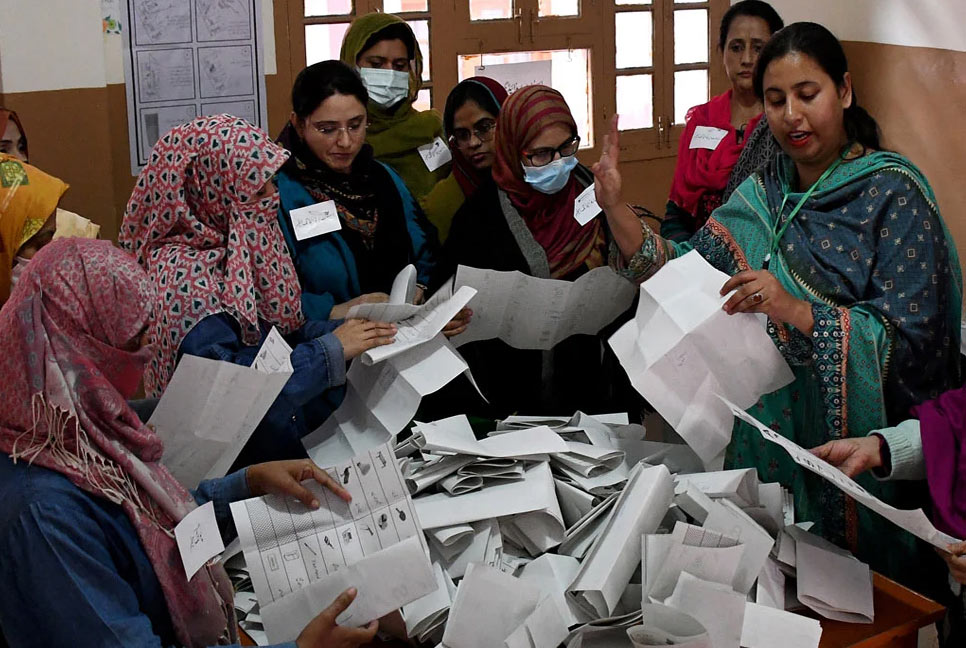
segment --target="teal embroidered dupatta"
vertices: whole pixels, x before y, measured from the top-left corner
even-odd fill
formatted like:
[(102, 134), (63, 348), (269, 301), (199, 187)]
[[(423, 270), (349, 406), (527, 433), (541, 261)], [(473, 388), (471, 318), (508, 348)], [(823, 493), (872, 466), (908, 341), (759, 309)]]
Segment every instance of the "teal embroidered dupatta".
[[(811, 338), (789, 326), (769, 323), (769, 332), (793, 370), (796, 380), (789, 386), (764, 397), (748, 412), (806, 449), (843, 436), (858, 436), (909, 417), (910, 407), (959, 385), (959, 328), (962, 289), (958, 258), (927, 181), (908, 159), (894, 153), (876, 152), (844, 163), (820, 185), (787, 229), (768, 268), (792, 296), (811, 302), (815, 324)], [(934, 553), (917, 540), (844, 496), (840, 491), (796, 466), (781, 449), (767, 442), (748, 425), (736, 424), (727, 459), (731, 467), (756, 467), (764, 481), (778, 481), (795, 493), (796, 519), (815, 521), (817, 533), (852, 549), (873, 568), (923, 591), (936, 591), (933, 581), (944, 582), (943, 570)], [(778, 214), (784, 195), (797, 179), (794, 164), (783, 154), (747, 179), (687, 244), (669, 244), (646, 231), (643, 249), (630, 261), (624, 274), (639, 281), (651, 274), (667, 259), (695, 249), (727, 274), (761, 268), (776, 227), (803, 195), (792, 190), (783, 214)], [(867, 475), (858, 480), (869, 490), (900, 509), (928, 505), (925, 487), (911, 482), (881, 483)]]

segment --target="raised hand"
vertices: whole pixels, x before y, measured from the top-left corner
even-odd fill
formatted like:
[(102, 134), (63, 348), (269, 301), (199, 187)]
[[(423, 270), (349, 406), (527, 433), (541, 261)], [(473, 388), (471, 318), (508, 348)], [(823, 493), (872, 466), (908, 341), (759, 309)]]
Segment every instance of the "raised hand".
[(612, 119), (609, 133), (604, 138), (600, 160), (591, 169), (595, 178), (595, 193), (598, 205), (605, 211), (623, 205), (622, 190), (622, 180), (619, 168), (619, 132), (618, 127), (619, 115), (615, 114)]

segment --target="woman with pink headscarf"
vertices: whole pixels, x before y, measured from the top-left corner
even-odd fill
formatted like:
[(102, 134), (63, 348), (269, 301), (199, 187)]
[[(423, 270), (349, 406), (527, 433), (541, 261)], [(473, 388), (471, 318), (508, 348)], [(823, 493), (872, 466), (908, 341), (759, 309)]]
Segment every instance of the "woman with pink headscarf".
[[(220, 563), (210, 562), (187, 579), (172, 532), (177, 523), (200, 504), (212, 501), (222, 536), (235, 535), (228, 506), (231, 501), (269, 493), (295, 497), (315, 508), (314, 496), (298, 482), (313, 478), (348, 501), (349, 495), (308, 459), (258, 464), (223, 478), (205, 481), (191, 494), (160, 462), (164, 445), (154, 431), (142, 423), (128, 404), (154, 351), (143, 343), (158, 299), (154, 284), (134, 260), (107, 242), (72, 238), (55, 241), (37, 253), (0, 312), (0, 368), (5, 376), (0, 396), (0, 538), (0, 625), (11, 646), (137, 647), (177, 645), (195, 647), (232, 644), (237, 638), (231, 583)], [(351, 589), (311, 622), (290, 647), (354, 646), (372, 639), (376, 625), (361, 629), (341, 628), (333, 621), (356, 595)]]
[(373, 347), (392, 342), (396, 329), (388, 324), (359, 320), (306, 320), (302, 312), (300, 283), (277, 221), (278, 195), (273, 178), (290, 154), (249, 122), (227, 115), (200, 118), (175, 128), (158, 141), (128, 203), (118, 240), (123, 248), (131, 251), (152, 279), (161, 299), (148, 333), (155, 352), (144, 375), (147, 396), (160, 397), (182, 355), (187, 354), (251, 366), (262, 343), (274, 326), (293, 348), (290, 360), (295, 371), (235, 463), (236, 467), (273, 459), (306, 457), (300, 439), (320, 425), (341, 400), (348, 360)]

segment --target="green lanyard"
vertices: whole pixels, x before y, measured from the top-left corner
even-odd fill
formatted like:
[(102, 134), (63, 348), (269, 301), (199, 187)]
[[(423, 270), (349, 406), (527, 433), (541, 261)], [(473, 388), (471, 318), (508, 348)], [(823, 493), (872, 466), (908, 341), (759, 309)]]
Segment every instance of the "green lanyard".
[(772, 257), (778, 249), (781, 240), (785, 232), (798, 213), (820, 184), (821, 184), (833, 173), (842, 162), (848, 150), (848, 147), (836, 161), (827, 168), (815, 183), (812, 184), (792, 210), (782, 226), (779, 228), (781, 214), (783, 214), (791, 191), (785, 193), (779, 212), (778, 212), (771, 246), (769, 252), (766, 256), (763, 263), (762, 269), (767, 269), (770, 261)]

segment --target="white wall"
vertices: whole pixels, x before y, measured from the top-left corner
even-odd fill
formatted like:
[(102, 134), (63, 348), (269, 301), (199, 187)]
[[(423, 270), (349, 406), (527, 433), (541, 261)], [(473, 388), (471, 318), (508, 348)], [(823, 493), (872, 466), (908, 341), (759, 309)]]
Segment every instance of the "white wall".
[(106, 77), (100, 9), (100, 0), (0, 0), (0, 78), (3, 92), (22, 92), (104, 86)]
[(786, 24), (799, 21), (819, 22), (829, 28), (841, 40), (872, 42), (896, 45), (924, 47), (966, 51), (966, 0), (768, 0), (782, 16)]
[[(10, 93), (95, 87), (124, 83), (123, 56), (123, 35), (104, 35), (102, 25), (102, 0), (0, 0), (0, 91)], [(266, 74), (277, 74), (273, 11), (273, 0), (261, 0), (262, 9)], [(116, 3), (125, 11), (125, 0)]]

